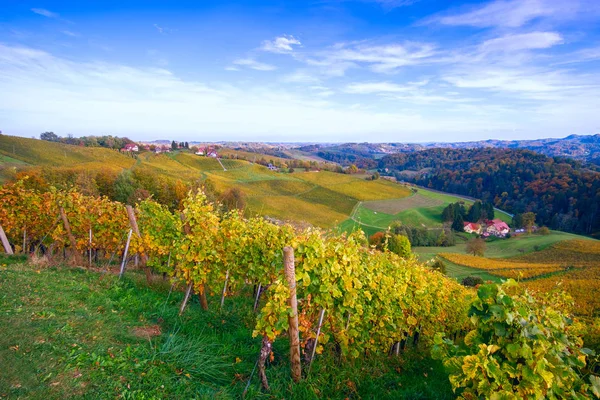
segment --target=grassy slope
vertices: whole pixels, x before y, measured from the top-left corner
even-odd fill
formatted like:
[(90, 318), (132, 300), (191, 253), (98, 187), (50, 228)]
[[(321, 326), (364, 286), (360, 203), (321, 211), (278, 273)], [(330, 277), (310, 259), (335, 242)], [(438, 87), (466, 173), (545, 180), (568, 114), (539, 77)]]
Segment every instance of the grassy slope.
[[(359, 205), (350, 219), (343, 222), (339, 227), (342, 231), (351, 231), (359, 226), (369, 235), (380, 230), (385, 230), (393, 221), (400, 221), (407, 225), (431, 228), (441, 228), (441, 213), (448, 204), (463, 201), (468, 206), (473, 202), (447, 194), (433, 192), (419, 188), (417, 193), (406, 197), (372, 201), (365, 201)], [(510, 223), (510, 216), (497, 212), (497, 217)], [(392, 183), (387, 184), (400, 186)]]
[[(42, 399), (75, 398), (132, 398), (141, 399), (186, 398), (227, 399), (240, 397), (257, 358), (261, 339), (252, 337), (253, 314), (251, 294), (227, 299), (223, 312), (214, 311), (217, 299), (209, 298), (212, 309), (205, 313), (194, 301), (182, 318), (177, 316), (178, 307), (183, 295), (179, 290), (169, 294), (168, 282), (149, 288), (138, 279), (136, 273), (129, 273), (121, 283), (112, 274), (104, 275), (76, 269), (42, 269), (10, 262), (0, 256), (0, 283), (5, 289), (0, 297), (0, 366), (0, 397)], [(330, 348), (316, 359), (309, 378), (295, 384), (290, 380), (287, 340), (281, 339), (274, 343), (274, 361), (267, 366), (267, 374), (271, 387), (271, 394), (262, 393), (255, 374), (246, 398), (290, 398), (305, 399), (328, 398), (374, 398), (387, 399), (408, 398), (453, 399), (447, 377), (440, 364), (418, 353), (407, 353), (402, 361), (378, 356), (338, 364), (330, 355)], [(150, 338), (135, 333), (136, 328), (159, 328), (162, 334)]]

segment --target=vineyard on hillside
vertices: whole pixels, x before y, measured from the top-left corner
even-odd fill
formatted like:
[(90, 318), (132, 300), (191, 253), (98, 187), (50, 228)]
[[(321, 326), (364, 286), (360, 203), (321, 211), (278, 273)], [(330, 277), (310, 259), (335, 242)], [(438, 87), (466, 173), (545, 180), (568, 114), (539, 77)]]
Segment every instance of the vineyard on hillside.
[[(328, 343), (333, 343), (343, 357), (355, 358), (365, 354), (385, 352), (409, 340), (430, 343), (437, 331), (453, 336), (466, 329), (470, 291), (439, 273), (421, 266), (413, 259), (403, 259), (391, 252), (382, 252), (369, 248), (362, 233), (334, 235), (317, 229), (297, 230), (288, 225), (278, 225), (261, 218), (244, 219), (238, 212), (221, 213), (200, 192), (187, 196), (180, 216), (151, 200), (141, 201), (136, 211), (140, 235), (133, 235), (128, 251), (146, 261), (146, 269), (168, 274), (172, 280), (203, 298), (202, 306), (207, 307), (206, 294), (222, 294), (224, 299), (237, 295), (246, 284), (256, 287), (258, 309), (253, 336), (260, 336), (268, 346), (288, 330), (290, 287), (284, 276), (282, 249), (290, 245), (294, 250), (301, 346), (306, 353), (320, 353)], [(44, 251), (51, 256), (70, 254), (80, 266), (88, 263), (80, 258), (83, 252), (90, 258), (119, 259), (124, 251), (130, 222), (124, 205), (106, 199), (83, 196), (75, 191), (38, 193), (24, 188), (22, 182), (0, 188), (0, 223), (17, 251)]]
[(547, 292), (556, 288), (561, 288), (571, 295), (575, 301), (577, 314), (587, 316), (596, 316), (600, 308), (600, 243), (596, 241), (582, 240), (562, 240), (545, 249), (527, 254), (503, 259), (478, 257), (469, 255), (444, 253), (440, 255), (449, 261), (463, 266), (488, 272), (493, 275), (505, 278), (511, 278), (524, 280), (523, 285), (535, 291), (542, 292)]
[[(409, 345), (430, 349), (435, 344), (441, 358), (448, 369), (456, 369), (450, 380), (453, 387), (470, 394), (469, 384), (483, 379), (468, 372), (468, 368), (483, 368), (503, 357), (512, 357), (520, 369), (510, 373), (526, 386), (514, 384), (492, 388), (488, 384), (498, 384), (494, 376), (485, 378), (473, 393), (499, 392), (585, 395), (591, 390), (600, 390), (600, 380), (593, 376), (589, 385), (580, 370), (586, 366), (586, 350), (581, 349), (583, 334), (594, 334), (595, 327), (588, 329), (566, 316), (572, 312), (569, 298), (556, 294), (540, 295), (539, 303), (513, 281), (504, 286), (514, 294), (513, 300), (495, 285), (482, 286), (476, 293), (437, 271), (418, 264), (414, 256), (403, 258), (389, 251), (380, 251), (368, 246), (364, 233), (340, 234), (313, 228), (301, 229), (260, 218), (245, 218), (237, 211), (223, 212), (217, 204), (209, 203), (202, 191), (190, 192), (181, 204), (181, 212), (173, 213), (165, 206), (148, 199), (139, 202), (136, 209), (108, 199), (86, 196), (74, 191), (51, 191), (42, 193), (28, 188), (20, 181), (0, 188), (0, 224), (12, 246), (4, 240), (4, 249), (35, 254), (91, 267), (101, 262), (122, 260), (120, 277), (132, 256), (139, 260), (149, 282), (157, 272), (170, 277), (174, 288), (186, 290), (179, 314), (184, 312), (192, 293), (197, 293), (202, 309), (221, 309), (228, 298), (249, 294), (247, 287), (254, 287), (253, 337), (261, 338), (261, 347), (256, 365), (263, 389), (269, 390), (265, 364), (273, 354), (273, 342), (284, 337), (290, 341), (291, 378), (297, 382), (302, 378), (301, 353), (308, 373), (315, 355), (327, 352), (343, 360), (367, 358), (371, 355), (397, 355)], [(509, 330), (536, 349), (552, 348), (557, 357), (534, 369), (546, 375), (563, 374), (564, 383), (544, 383), (526, 371), (538, 362), (531, 354), (514, 355), (513, 345), (504, 338)], [(478, 351), (473, 341), (474, 335), (491, 336), (484, 332), (486, 323), (492, 325), (494, 334), (505, 349), (493, 356), (501, 347), (493, 344), (474, 364), (469, 357), (457, 358), (448, 337)], [(496, 312), (503, 307), (514, 308), (520, 319)], [(553, 338), (555, 331), (570, 331), (556, 342)], [(532, 329), (548, 331), (544, 337), (528, 332)], [(207, 301), (220, 297), (220, 304)]]

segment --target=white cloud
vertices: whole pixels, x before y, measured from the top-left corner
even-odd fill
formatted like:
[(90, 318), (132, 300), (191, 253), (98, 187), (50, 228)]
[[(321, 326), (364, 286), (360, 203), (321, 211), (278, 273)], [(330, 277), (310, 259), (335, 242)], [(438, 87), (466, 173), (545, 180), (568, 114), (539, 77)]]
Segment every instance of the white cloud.
[(403, 44), (394, 43), (379, 45), (374, 45), (362, 43), (351, 45), (341, 44), (319, 54), (320, 58), (310, 58), (305, 60), (309, 65), (318, 66), (329, 71), (337, 71), (339, 75), (343, 75), (347, 69), (362, 65), (366, 66), (374, 72), (381, 73), (393, 73), (403, 67), (412, 66), (429, 62), (436, 53), (436, 49), (434, 45), (426, 43), (408, 42), (401, 43)]
[(289, 36), (283, 35), (285, 36), (277, 37), (272, 40), (267, 40), (262, 43), (261, 50), (269, 52), (278, 53), (290, 53), (294, 50), (293, 46), (301, 46), (301, 42), (297, 39), (290, 35)]
[(292, 83), (314, 83), (322, 81), (318, 76), (308, 71), (300, 69), (294, 72), (283, 77), (282, 80), (283, 82)]
[(488, 40), (482, 43), (479, 47), (480, 51), (484, 53), (491, 52), (513, 52), (517, 51), (549, 48), (555, 45), (563, 43), (563, 39), (560, 34), (553, 32), (530, 32), (528, 33), (512, 34)]
[(39, 15), (50, 18), (58, 18), (60, 14), (52, 12), (46, 9), (40, 8), (32, 8), (31, 11)]
[(78, 37), (81, 35), (77, 33), (68, 30), (64, 30), (60, 32), (63, 33), (65, 35), (73, 37)]
[(484, 5), (463, 13), (435, 17), (428, 20), (431, 22), (437, 22), (445, 25), (460, 26), (489, 27), (508, 27), (513, 28), (520, 27), (538, 18), (551, 16), (561, 12), (571, 12), (578, 0), (557, 1), (547, 0), (495, 0)]
[(242, 59), (238, 59), (232, 62), (237, 65), (260, 71), (272, 71), (277, 69), (277, 67), (273, 65), (268, 64), (259, 62), (251, 58), (246, 58)]
[(51, 127), (56, 132), (80, 134), (99, 134), (107, 132), (139, 138), (162, 138), (166, 135), (190, 139), (201, 138), (208, 140), (299, 140), (312, 141), (359, 140), (368, 134), (372, 141), (416, 141), (424, 139), (426, 133), (434, 135), (443, 128), (444, 133), (473, 134), (487, 128), (501, 130), (507, 128), (506, 116), (499, 114), (495, 120), (481, 119), (463, 115), (431, 118), (414, 111), (355, 108), (323, 99), (333, 97), (329, 87), (317, 87), (310, 90), (315, 93), (308, 96), (260, 83), (237, 86), (211, 81), (210, 85), (195, 81), (182, 80), (168, 70), (155, 68), (136, 68), (110, 63), (69, 61), (38, 50), (0, 45), (0, 91), (11, 96), (0, 96), (0, 121), (5, 132), (11, 134), (33, 135)]
[(394, 83), (386, 82), (371, 82), (369, 83), (355, 83), (347, 85), (345, 89), (345, 93), (360, 94), (387, 93), (392, 93), (405, 92), (411, 90), (411, 88), (406, 86), (399, 85)]

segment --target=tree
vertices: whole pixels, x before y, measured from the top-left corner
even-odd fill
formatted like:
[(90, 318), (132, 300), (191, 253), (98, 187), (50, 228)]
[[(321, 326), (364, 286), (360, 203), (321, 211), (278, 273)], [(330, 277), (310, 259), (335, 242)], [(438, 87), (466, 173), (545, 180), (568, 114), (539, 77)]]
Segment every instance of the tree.
[(369, 245), (374, 246), (379, 250), (383, 251), (384, 250), (385, 240), (385, 234), (382, 232), (376, 232), (376, 233), (370, 236), (369, 239)]
[(467, 216), (467, 220), (471, 222), (478, 222), (481, 218), (482, 220), (482, 204), (480, 201), (476, 201), (470, 208)]
[(538, 234), (543, 235), (548, 235), (550, 234), (550, 230), (547, 227), (543, 226), (545, 227), (540, 227), (537, 232)]
[(40, 135), (40, 139), (43, 140), (48, 141), (55, 142), (59, 141), (59, 137), (53, 132), (45, 132)]
[(358, 172), (358, 169), (356, 165), (352, 164), (346, 170), (348, 174), (354, 174)]
[(475, 287), (484, 283), (483, 279), (481, 277), (477, 276), (466, 276), (460, 283), (464, 286), (471, 287)]
[(486, 244), (484, 240), (481, 238), (474, 238), (470, 240), (469, 240), (466, 245), (466, 252), (475, 256), (483, 256), (485, 252), (486, 248)]
[(178, 147), (177, 143), (173, 140), (171, 144), (171, 149), (173, 150), (177, 150), (178, 148)]
[(462, 215), (458, 214), (455, 218), (452, 224), (452, 229), (455, 231), (459, 232), (463, 232), (464, 230), (464, 221)]
[(392, 252), (404, 258), (408, 258), (412, 255), (411, 249), (411, 245), (409, 240), (406, 236), (398, 234), (391, 234), (388, 240), (388, 249)]
[(532, 229), (535, 224), (536, 214), (532, 212), (525, 212), (527, 213), (523, 213), (521, 217), (522, 221), (522, 226), (526, 229), (528, 233), (531, 233)]

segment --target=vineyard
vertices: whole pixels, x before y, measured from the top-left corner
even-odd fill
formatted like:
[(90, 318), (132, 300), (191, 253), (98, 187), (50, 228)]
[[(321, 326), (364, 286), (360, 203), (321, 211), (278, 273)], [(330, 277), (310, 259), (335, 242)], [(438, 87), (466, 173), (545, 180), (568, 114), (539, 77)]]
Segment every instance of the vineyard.
[(479, 270), (483, 270), (493, 275), (504, 278), (510, 278), (523, 280), (523, 285), (537, 292), (544, 293), (557, 288), (563, 289), (573, 297), (576, 305), (576, 313), (583, 316), (596, 316), (600, 307), (600, 244), (596, 241), (571, 239), (558, 242), (545, 249), (527, 254), (502, 259), (494, 258), (487, 258), (461, 254), (443, 253), (439, 255), (452, 263)]
[[(199, 294), (203, 309), (220, 305), (207, 303), (207, 295), (221, 295), (220, 307), (232, 296), (239, 296), (245, 287), (253, 287), (257, 312), (252, 335), (264, 338), (258, 371), (264, 386), (268, 387), (264, 366), (274, 340), (290, 334), (290, 293), (295, 290), (297, 298), (297, 320), (300, 346), (307, 361), (326, 350), (338, 352), (341, 357), (352, 359), (368, 354), (398, 352), (409, 342), (431, 343), (436, 332), (444, 332), (452, 336), (466, 329), (470, 291), (439, 273), (421, 266), (413, 259), (403, 259), (391, 252), (380, 252), (368, 247), (362, 233), (336, 235), (316, 229), (297, 230), (288, 225), (278, 225), (261, 218), (244, 219), (238, 212), (222, 213), (207, 201), (202, 192), (190, 194), (184, 201), (181, 214), (171, 213), (166, 207), (149, 200), (142, 201), (136, 208), (133, 224), (124, 205), (106, 199), (84, 196), (74, 191), (41, 193), (25, 189), (21, 182), (0, 188), (0, 223), (16, 251), (45, 253), (50, 258), (67, 257), (78, 265), (109, 261), (136, 255), (151, 281), (153, 273), (167, 274), (175, 287), (185, 288), (186, 295), (181, 307), (182, 313), (192, 292)], [(284, 251), (286, 245), (294, 258), (287, 260), (288, 268), (284, 269)], [(291, 281), (284, 271), (295, 268)], [(89, 255), (84, 262), (82, 254)]]

